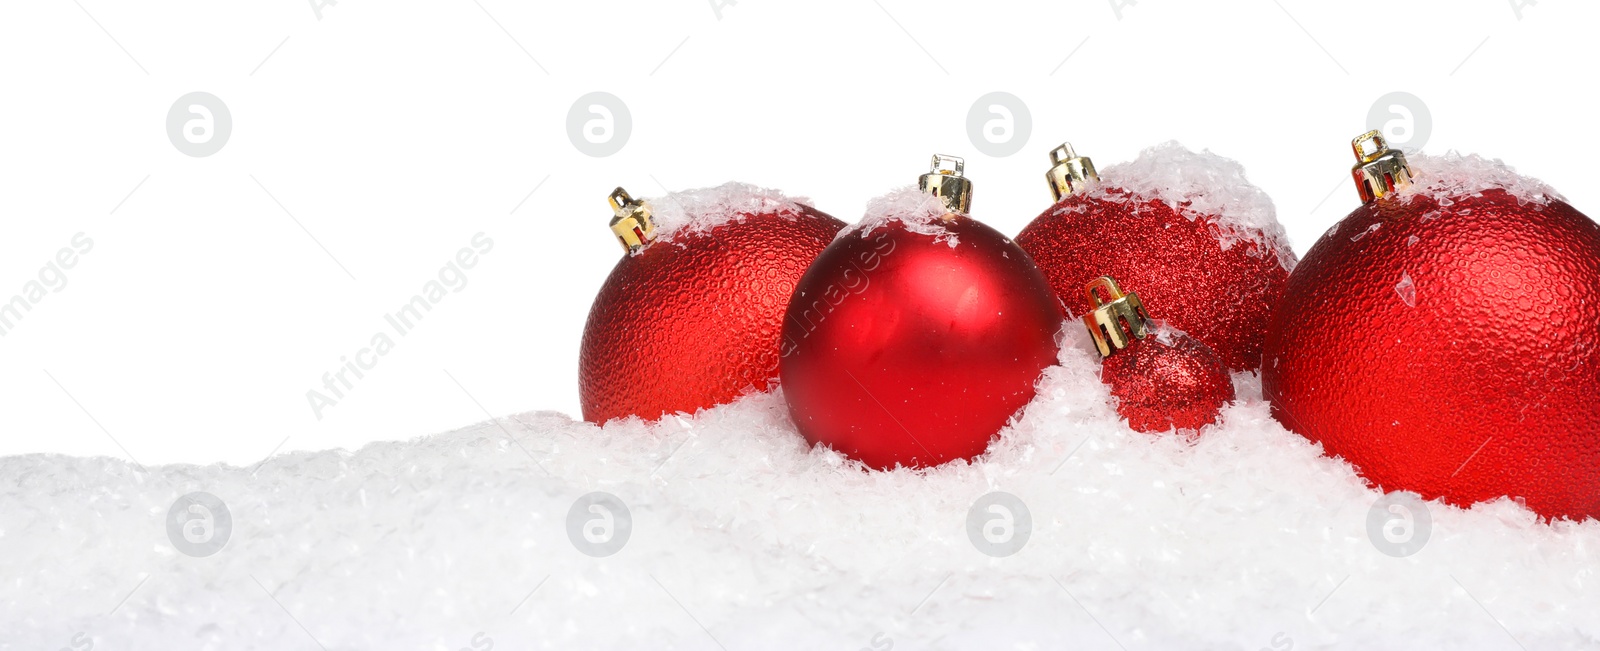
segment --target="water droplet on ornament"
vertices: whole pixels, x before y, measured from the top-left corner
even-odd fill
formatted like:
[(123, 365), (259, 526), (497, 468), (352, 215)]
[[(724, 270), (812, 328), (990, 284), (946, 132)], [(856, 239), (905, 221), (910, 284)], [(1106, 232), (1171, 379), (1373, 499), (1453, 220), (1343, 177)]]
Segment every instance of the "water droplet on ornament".
[(1414, 282), (1407, 272), (1403, 271), (1401, 281), (1395, 285), (1395, 291), (1402, 301), (1409, 307), (1415, 307), (1416, 303), (1416, 295)]

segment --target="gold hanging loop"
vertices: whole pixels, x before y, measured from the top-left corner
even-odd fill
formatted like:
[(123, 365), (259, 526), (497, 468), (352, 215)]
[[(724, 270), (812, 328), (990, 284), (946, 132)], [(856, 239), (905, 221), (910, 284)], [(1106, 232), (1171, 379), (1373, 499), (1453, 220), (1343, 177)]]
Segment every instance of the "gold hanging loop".
[(930, 172), (919, 177), (919, 189), (940, 198), (948, 211), (965, 215), (969, 213), (972, 194), (972, 182), (964, 176), (964, 161), (961, 157), (937, 154), (932, 159)]
[(609, 202), (615, 214), (610, 221), (610, 227), (626, 251), (632, 253), (637, 251), (649, 243), (655, 235), (655, 226), (651, 216), (651, 209), (646, 201), (633, 199), (622, 187), (618, 187), (609, 195)]
[(1092, 310), (1082, 318), (1093, 338), (1100, 353), (1103, 357), (1125, 348), (1135, 339), (1144, 339), (1148, 334), (1148, 315), (1135, 292), (1124, 292), (1115, 280), (1108, 276), (1102, 276), (1089, 282), (1084, 290)]
[(1364, 204), (1385, 198), (1412, 185), (1413, 179), (1412, 174), (1403, 152), (1389, 149), (1380, 133), (1374, 129), (1357, 137), (1352, 142), (1352, 147), (1358, 162), (1352, 167), (1352, 175)]

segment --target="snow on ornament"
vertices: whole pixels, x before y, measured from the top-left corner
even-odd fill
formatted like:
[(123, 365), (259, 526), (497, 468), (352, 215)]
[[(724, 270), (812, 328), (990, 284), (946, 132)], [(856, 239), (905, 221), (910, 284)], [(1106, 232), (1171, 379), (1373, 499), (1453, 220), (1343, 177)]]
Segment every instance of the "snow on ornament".
[(874, 469), (933, 466), (981, 455), (1001, 428), (1033, 398), (1042, 370), (1056, 363), (1063, 310), (1045, 278), (1023, 251), (1000, 233), (968, 216), (972, 187), (960, 158), (935, 156), (933, 170), (921, 177), (917, 188), (906, 188), (870, 203), (863, 221), (841, 232), (803, 276), (791, 300), (783, 327), (784, 350), (780, 365), (782, 387), (795, 425), (808, 442), (827, 446)]
[(1045, 176), (1056, 202), (1019, 233), (1015, 242), (1032, 256), (1072, 315), (1083, 315), (1091, 309), (1080, 290), (1088, 279), (1109, 275), (1137, 288), (1154, 304), (1162, 306), (1163, 318), (1213, 349), (1232, 370), (1254, 370), (1260, 366), (1261, 343), (1271, 311), (1280, 296), (1295, 259), (1269, 197), (1247, 181), (1241, 164), (1208, 152), (1193, 152), (1171, 142), (1145, 150), (1135, 161), (1111, 166), (1098, 173), (1089, 158), (1078, 156), (1069, 143), (1050, 152), (1052, 166)]
[(604, 283), (591, 308), (581, 343), (579, 380), (584, 419), (595, 423), (630, 415), (652, 420), (668, 413), (690, 412), (730, 401), (745, 392), (767, 390), (776, 378), (782, 313), (801, 273), (845, 225), (801, 200), (747, 184), (731, 183), (718, 187), (670, 194), (649, 202), (634, 199), (620, 187), (611, 193), (612, 230), (626, 251)]
[(1357, 162), (1352, 171), (1363, 204), (1324, 234), (1293, 272), (1266, 339), (1262, 383), (1275, 415), (1283, 424), (1355, 465), (1366, 479), (1387, 491), (1405, 490), (1463, 506), (1508, 495), (1548, 518), (1600, 517), (1600, 227), (1543, 183), (1518, 175), (1499, 161), (1452, 153), (1438, 157), (1389, 150), (1376, 130), (1352, 141)]

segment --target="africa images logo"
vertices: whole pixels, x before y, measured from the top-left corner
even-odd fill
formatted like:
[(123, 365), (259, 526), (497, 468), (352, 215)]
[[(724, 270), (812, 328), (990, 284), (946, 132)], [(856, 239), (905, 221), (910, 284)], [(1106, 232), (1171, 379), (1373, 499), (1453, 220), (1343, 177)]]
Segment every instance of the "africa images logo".
[(37, 278), (24, 283), (22, 290), (8, 301), (0, 305), (0, 336), (6, 336), (19, 325), (23, 318), (51, 294), (60, 292), (68, 286), (67, 270), (74, 268), (80, 261), (80, 257), (90, 252), (96, 243), (84, 233), (80, 232), (71, 237), (70, 246), (59, 249), (54, 257), (47, 261), (37, 274)]
[(380, 360), (394, 349), (397, 337), (403, 337), (414, 330), (427, 315), (450, 294), (462, 291), (469, 283), (467, 271), (479, 265), (480, 257), (493, 251), (494, 241), (482, 231), (472, 237), (470, 247), (463, 247), (437, 272), (437, 277), (426, 282), (421, 291), (391, 314), (384, 314), (384, 321), (394, 333), (382, 329), (371, 336), (367, 345), (350, 356), (341, 356), (339, 368), (323, 373), (321, 390), (313, 388), (306, 391), (306, 399), (317, 420), (322, 420), (327, 408), (337, 405), (365, 374), (374, 369)]

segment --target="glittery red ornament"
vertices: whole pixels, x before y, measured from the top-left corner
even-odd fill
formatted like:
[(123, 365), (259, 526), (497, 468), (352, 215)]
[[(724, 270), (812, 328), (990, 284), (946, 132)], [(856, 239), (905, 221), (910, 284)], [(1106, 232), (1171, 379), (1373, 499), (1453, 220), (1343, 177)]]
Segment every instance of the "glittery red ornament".
[(897, 192), (868, 209), (867, 219), (829, 245), (803, 277), (788, 308), (783, 330), (785, 350), (780, 365), (783, 390), (796, 426), (809, 442), (828, 446), (873, 468), (926, 467), (982, 454), (993, 436), (1033, 397), (1042, 370), (1056, 362), (1063, 311), (1044, 277), (1022, 251), (1000, 233), (965, 215), (970, 188), (957, 159), (946, 169), (935, 159), (935, 172), (923, 177), (922, 192)]
[(1194, 153), (1170, 143), (1147, 151), (1132, 163), (1108, 168), (1102, 182), (1088, 158), (1078, 157), (1066, 143), (1050, 153), (1053, 167), (1047, 175), (1057, 202), (1017, 234), (1016, 243), (1031, 255), (1073, 316), (1085, 314), (1090, 308), (1081, 291), (1085, 281), (1108, 275), (1136, 288), (1153, 304), (1161, 306), (1162, 318), (1212, 348), (1231, 370), (1254, 370), (1260, 366), (1261, 344), (1270, 315), (1286, 283), (1294, 258), (1265, 194), (1246, 182), (1238, 163), (1207, 153)]
[(1357, 183), (1366, 202), (1326, 233), (1310, 250), (1292, 276), (1266, 342), (1262, 388), (1284, 426), (1322, 444), (1326, 453), (1352, 462), (1366, 479), (1386, 490), (1407, 490), (1462, 506), (1506, 495), (1546, 517), (1600, 517), (1600, 227), (1537, 182), (1516, 176), (1503, 166), (1474, 156), (1414, 159), (1416, 178), (1402, 153), (1387, 150), (1375, 131), (1356, 139)]
[(776, 193), (740, 184), (729, 184), (722, 187), (664, 197), (651, 206), (631, 199), (620, 187), (613, 195), (613, 229), (630, 252), (616, 264), (592, 305), (580, 348), (580, 395), (585, 421), (598, 422), (631, 415), (653, 420), (665, 413), (690, 412), (727, 402), (745, 392), (766, 390), (776, 377), (782, 313), (801, 274), (845, 224), (806, 205), (788, 201)]
[(1137, 294), (1123, 291), (1114, 278), (1102, 277), (1089, 282), (1085, 291), (1086, 302), (1094, 308), (1083, 318), (1103, 358), (1102, 381), (1110, 385), (1112, 395), (1117, 399), (1117, 409), (1133, 429), (1144, 432), (1165, 432), (1175, 428), (1193, 430), (1215, 422), (1220, 409), (1236, 397), (1228, 370), (1214, 351), (1201, 342), (1164, 323), (1152, 323)]

